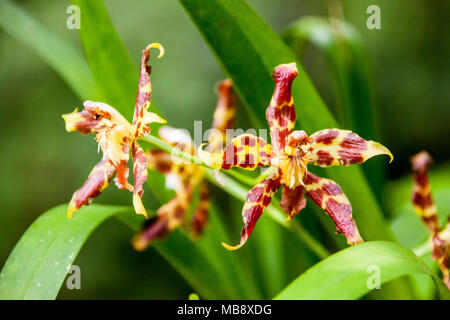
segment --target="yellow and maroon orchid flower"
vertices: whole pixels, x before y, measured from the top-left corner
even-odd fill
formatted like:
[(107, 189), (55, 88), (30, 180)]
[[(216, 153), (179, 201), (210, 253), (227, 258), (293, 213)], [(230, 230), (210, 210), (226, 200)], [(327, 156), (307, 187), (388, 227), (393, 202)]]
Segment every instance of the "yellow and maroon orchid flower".
[(431, 192), (431, 186), (428, 179), (428, 168), (433, 161), (431, 157), (425, 150), (411, 157), (414, 183), (412, 193), (412, 203), (419, 217), (426, 226), (430, 233), (430, 241), (432, 249), (432, 256), (438, 263), (443, 275), (443, 281), (450, 290), (450, 220), (441, 230), (436, 207)]
[(278, 189), (283, 185), (281, 204), (283, 210), (292, 218), (306, 205), (305, 195), (325, 211), (333, 220), (336, 226), (337, 232), (345, 235), (348, 243), (352, 245), (363, 242), (352, 216), (352, 206), (339, 186), (334, 181), (316, 176), (307, 170), (307, 165), (311, 164), (323, 167), (338, 165), (346, 166), (363, 162), (376, 155), (384, 154), (389, 155), (392, 162), (392, 155), (389, 150), (377, 142), (365, 140), (349, 130), (331, 129), (320, 130), (309, 136), (302, 130), (294, 130), (296, 115), (291, 90), (291, 85), (298, 72), (295, 63), (276, 66), (273, 73), (275, 84), (274, 94), (266, 111), (266, 116), (270, 129), (272, 145), (268, 144), (264, 139), (248, 134), (237, 136), (228, 144), (223, 152), (216, 153), (204, 151), (201, 145), (198, 151), (199, 156), (205, 163), (214, 168), (227, 170), (235, 166), (249, 170), (253, 170), (258, 167), (272, 166), (274, 169), (269, 177), (257, 184), (248, 194), (242, 212), (244, 224), (241, 234), (240, 245), (232, 246), (222, 243), (227, 249), (234, 250), (244, 245), (254, 228), (256, 223)]
[[(185, 224), (185, 214), (191, 206), (194, 191), (198, 188), (199, 200), (192, 216), (191, 224), (192, 236), (197, 238), (204, 230), (208, 220), (208, 214), (210, 203), (210, 192), (208, 183), (203, 180), (203, 167), (196, 164), (186, 163), (174, 157), (165, 151), (157, 149), (147, 151), (148, 164), (149, 168), (160, 172), (166, 176), (166, 187), (175, 191), (175, 196), (168, 202), (158, 209), (156, 217), (147, 221), (141, 232), (132, 239), (132, 244), (136, 250), (141, 251), (147, 248), (153, 239), (162, 239), (178, 226)], [(217, 88), (218, 100), (214, 114), (211, 134), (208, 139), (212, 147), (221, 149), (226, 141), (226, 130), (233, 127), (237, 103), (237, 99), (232, 88), (232, 82), (227, 79), (220, 82)], [(175, 148), (192, 155), (196, 155), (196, 149), (190, 136), (184, 131), (165, 126), (158, 131), (160, 138)]]
[[(150, 104), (152, 87), (149, 76), (152, 68), (146, 64), (150, 58), (150, 48), (156, 48), (160, 50), (159, 58), (163, 56), (164, 50), (160, 44), (152, 43), (143, 50), (140, 69), (140, 75), (133, 121), (131, 125), (115, 108), (103, 103), (88, 101), (84, 101), (84, 109), (80, 112), (76, 111), (63, 115), (67, 132), (78, 131), (84, 134), (95, 133), (99, 148), (103, 153), (103, 158), (92, 170), (83, 186), (74, 193), (68, 207), (67, 215), (70, 219), (74, 211), (80, 209), (82, 205), (87, 205), (107, 187), (115, 172), (116, 174), (115, 183), (119, 189), (125, 189), (133, 192), (133, 204), (137, 214), (147, 215), (141, 199), (144, 191), (143, 185), (147, 178), (147, 158), (143, 150), (136, 140), (150, 133), (150, 123), (166, 123), (166, 121), (154, 113), (148, 111)], [(128, 164), (130, 148), (132, 153), (133, 163), (134, 187), (128, 182), (129, 170)]]

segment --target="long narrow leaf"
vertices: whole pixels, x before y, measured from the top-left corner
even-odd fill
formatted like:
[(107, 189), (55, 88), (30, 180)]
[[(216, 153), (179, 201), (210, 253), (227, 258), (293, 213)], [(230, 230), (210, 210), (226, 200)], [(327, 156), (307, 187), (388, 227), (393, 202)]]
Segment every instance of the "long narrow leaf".
[(49, 210), (38, 218), (28, 229), (14, 248), (0, 274), (0, 299), (55, 299), (70, 267), (90, 234), (106, 219), (121, 212), (130, 211), (128, 207), (94, 205), (81, 209), (73, 219), (68, 219), (66, 215), (67, 205), (62, 205)]
[[(138, 73), (137, 69), (120, 39), (112, 23), (106, 8), (102, 0), (73, 0), (72, 3), (79, 6), (81, 11), (81, 27), (79, 32), (87, 60), (95, 80), (102, 93), (104, 102), (112, 105), (130, 120), (132, 118), (137, 89)], [(143, 48), (147, 45), (143, 43)]]
[(2, 0), (0, 3), (0, 26), (3, 30), (38, 54), (57, 72), (58, 72), (79, 97), (83, 99), (97, 99), (99, 95), (89, 68), (85, 60), (76, 49), (68, 42), (37, 21), (19, 7), (8, 0)]
[(274, 299), (357, 299), (369, 292), (376, 286), (380, 285), (380, 291), (382, 291), (385, 283), (402, 276), (414, 274), (424, 274), (432, 277), (439, 291), (441, 299), (450, 299), (450, 292), (441, 281), (412, 251), (392, 242), (376, 241), (378, 242), (370, 242), (343, 250), (322, 261), (301, 275), (279, 294)]

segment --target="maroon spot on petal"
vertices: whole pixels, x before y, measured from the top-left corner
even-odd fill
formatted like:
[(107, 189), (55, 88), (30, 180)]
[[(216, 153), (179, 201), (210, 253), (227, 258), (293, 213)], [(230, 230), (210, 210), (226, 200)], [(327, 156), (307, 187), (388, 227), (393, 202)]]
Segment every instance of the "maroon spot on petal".
[(316, 160), (319, 165), (323, 165), (330, 166), (332, 163), (334, 159), (330, 154), (329, 152), (323, 150), (319, 150), (316, 152), (317, 156), (317, 160)]
[(340, 131), (331, 129), (317, 136), (314, 140), (317, 143), (322, 143), (328, 145), (330, 145), (333, 141), (339, 134), (339, 132)]
[(258, 201), (261, 197), (264, 191), (264, 187), (262, 186), (257, 186), (250, 190), (247, 196), (246, 200), (250, 202), (254, 202)]
[(340, 146), (345, 149), (350, 149), (357, 150), (361, 151), (366, 149), (367, 147), (367, 142), (356, 134), (352, 132), (350, 132), (344, 139), (341, 143)]
[(309, 198), (319, 206), (321, 207), (324, 194), (322, 190), (320, 189), (316, 189), (312, 190), (308, 190), (307, 193), (306, 193)]
[(412, 202), (416, 205), (422, 208), (430, 207), (433, 205), (433, 201), (430, 193), (425, 196), (422, 196), (422, 195), (416, 192), (412, 194)]
[(256, 144), (256, 139), (253, 137), (248, 137), (248, 146), (250, 147), (254, 147)]
[(246, 154), (245, 161), (247, 163), (250, 165), (254, 165), (255, 163), (254, 155), (250, 154)]
[(303, 182), (307, 185), (308, 185), (319, 182), (320, 180), (321, 179), (317, 176), (313, 174), (308, 172), (305, 176), (304, 175)]
[(352, 217), (352, 208), (350, 204), (343, 204), (338, 202), (334, 199), (327, 200), (325, 211), (328, 213), (335, 223), (336, 227), (338, 233), (344, 234), (347, 238), (351, 238), (354, 236), (356, 229), (356, 225)]
[(338, 150), (339, 159), (342, 165), (347, 165), (361, 163), (364, 161), (363, 157), (359, 150), (346, 149), (342, 149)]
[(327, 183), (322, 186), (322, 190), (326, 193), (325, 194), (333, 196), (335, 195), (342, 194), (343, 192), (341, 189), (336, 183), (330, 182), (331, 183)]
[(263, 199), (262, 204), (265, 208), (266, 207), (270, 204), (272, 197), (268, 195), (266, 195)]
[(267, 142), (263, 139), (259, 138), (259, 144), (260, 148), (264, 148), (267, 144)]

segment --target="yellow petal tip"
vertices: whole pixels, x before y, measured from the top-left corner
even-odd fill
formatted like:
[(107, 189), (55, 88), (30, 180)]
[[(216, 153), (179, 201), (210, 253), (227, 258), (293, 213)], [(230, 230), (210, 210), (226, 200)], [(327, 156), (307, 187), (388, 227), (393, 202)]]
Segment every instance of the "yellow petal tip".
[(165, 52), (165, 50), (163, 46), (159, 43), (150, 43), (146, 48), (146, 50), (150, 50), (152, 48), (157, 48), (159, 51), (158, 59), (162, 58), (164, 56)]
[(234, 251), (242, 247), (243, 244), (239, 244), (234, 246), (231, 246), (223, 242), (221, 243), (223, 247), (227, 249), (227, 250)]
[(70, 203), (67, 210), (66, 216), (68, 219), (72, 219), (73, 217), (73, 212), (77, 211), (77, 209), (75, 207), (72, 203)]
[(207, 165), (212, 168), (216, 169), (220, 169), (222, 165), (223, 155), (220, 153), (211, 153), (207, 151), (203, 150), (204, 146), (208, 144), (207, 143), (203, 143), (198, 147), (197, 152), (200, 159)]
[(147, 220), (148, 218), (148, 216), (145, 208), (143, 204), (141, 199), (138, 194), (134, 194), (133, 197), (133, 204), (136, 214), (141, 215), (143, 215)]

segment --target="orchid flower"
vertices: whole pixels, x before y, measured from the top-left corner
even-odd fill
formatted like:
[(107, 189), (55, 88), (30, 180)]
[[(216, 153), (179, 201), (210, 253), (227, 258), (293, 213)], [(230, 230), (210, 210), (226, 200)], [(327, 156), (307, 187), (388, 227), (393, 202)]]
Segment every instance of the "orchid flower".
[[(120, 189), (126, 189), (133, 193), (133, 203), (136, 213), (148, 216), (141, 200), (144, 191), (143, 185), (147, 178), (147, 158), (143, 150), (136, 140), (150, 133), (150, 123), (166, 123), (166, 121), (154, 113), (148, 111), (150, 103), (152, 89), (150, 78), (151, 67), (146, 64), (150, 58), (150, 48), (156, 48), (160, 49), (159, 59), (164, 55), (164, 48), (158, 43), (152, 43), (145, 48), (142, 53), (139, 82), (133, 120), (131, 124), (116, 110), (111, 106), (100, 102), (84, 101), (84, 109), (80, 112), (76, 111), (63, 115), (67, 132), (78, 131), (84, 135), (90, 133), (95, 134), (99, 149), (103, 151), (103, 158), (92, 170), (83, 186), (74, 193), (68, 207), (67, 216), (71, 219), (73, 212), (85, 205), (89, 205), (108, 185), (115, 172), (116, 173), (115, 184)], [(128, 181), (129, 171), (128, 164), (130, 148), (132, 154), (133, 162), (134, 188)]]
[[(205, 229), (208, 219), (208, 212), (210, 204), (210, 192), (208, 183), (203, 180), (203, 167), (196, 164), (186, 163), (177, 158), (172, 158), (171, 154), (159, 149), (154, 149), (147, 152), (149, 168), (160, 172), (166, 176), (166, 187), (175, 191), (175, 196), (168, 202), (159, 208), (156, 217), (147, 221), (140, 233), (133, 238), (132, 243), (136, 250), (141, 251), (147, 248), (152, 240), (163, 238), (178, 226), (185, 224), (185, 213), (190, 208), (195, 189), (199, 189), (199, 200), (192, 217), (191, 226), (193, 237), (198, 237)], [(237, 100), (233, 90), (231, 81), (227, 79), (219, 83), (217, 87), (218, 99), (217, 105), (214, 113), (211, 133), (208, 139), (212, 147), (221, 149), (226, 141), (226, 130), (232, 128), (234, 122)], [(160, 128), (158, 133), (161, 139), (173, 147), (192, 155), (196, 155), (196, 149), (190, 135), (185, 131), (166, 126)]]
[(445, 227), (441, 229), (439, 223), (437, 211), (431, 192), (431, 187), (428, 178), (428, 167), (433, 161), (431, 157), (425, 150), (411, 157), (414, 183), (412, 193), (412, 203), (419, 217), (429, 230), (430, 234), (430, 241), (432, 248), (432, 256), (438, 263), (443, 275), (443, 281), (450, 290), (450, 221), (448, 221)]
[(363, 242), (352, 216), (351, 204), (337, 183), (331, 180), (319, 177), (309, 172), (307, 168), (308, 164), (326, 167), (337, 165), (345, 166), (364, 162), (375, 155), (386, 154), (393, 158), (389, 150), (377, 142), (365, 140), (349, 130), (331, 129), (320, 130), (309, 136), (302, 130), (294, 130), (296, 115), (290, 86), (298, 73), (295, 63), (276, 66), (273, 73), (275, 84), (274, 94), (266, 111), (266, 116), (270, 129), (272, 145), (268, 144), (264, 139), (248, 134), (237, 136), (228, 144), (223, 152), (210, 152), (203, 150), (203, 145), (199, 147), (198, 154), (205, 163), (213, 168), (227, 170), (235, 166), (248, 170), (253, 170), (258, 167), (273, 166), (270, 176), (257, 184), (248, 194), (242, 212), (244, 224), (241, 234), (240, 244), (233, 246), (222, 243), (229, 250), (239, 249), (247, 241), (258, 220), (278, 189), (283, 185), (281, 208), (292, 218), (306, 205), (305, 195), (325, 211), (333, 220), (336, 226), (337, 232), (345, 235), (348, 243), (352, 245)]

